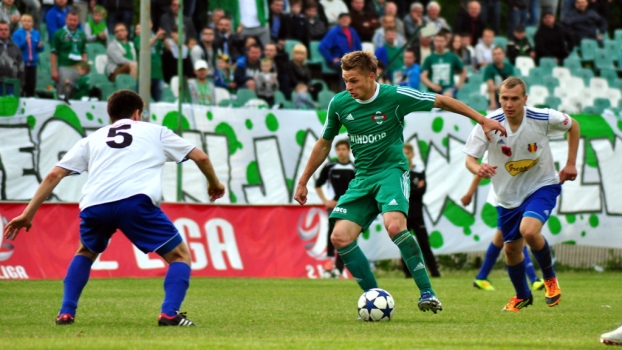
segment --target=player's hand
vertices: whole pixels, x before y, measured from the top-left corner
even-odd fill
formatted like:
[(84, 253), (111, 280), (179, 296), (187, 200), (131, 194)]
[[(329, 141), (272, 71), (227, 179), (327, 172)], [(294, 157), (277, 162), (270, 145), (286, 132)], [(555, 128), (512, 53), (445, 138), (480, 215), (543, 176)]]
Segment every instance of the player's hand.
[(306, 186), (299, 183), (296, 188), (294, 199), (301, 205), (303, 205), (307, 202), (307, 198), (308, 190)]
[(28, 233), (32, 225), (31, 219), (22, 214), (9, 222), (4, 228), (4, 238), (8, 240), (13, 240), (17, 237), (20, 232), (22, 228), (25, 228)]
[(328, 200), (325, 202), (325, 206), (330, 209), (335, 208), (337, 204), (338, 203), (334, 200)]
[(467, 206), (471, 203), (472, 199), (472, 195), (466, 194), (460, 199), (460, 201), (462, 204), (462, 205), (466, 207)]
[(577, 175), (577, 170), (575, 166), (573, 165), (567, 165), (559, 172), (560, 184), (562, 184), (566, 181), (573, 181), (576, 179)]
[(225, 192), (225, 188), (223, 184), (219, 182), (218, 183), (214, 185), (210, 184), (208, 186), (208, 194), (210, 197), (211, 202), (212, 201), (216, 201), (215, 200), (223, 197)]
[(496, 174), (496, 170), (497, 166), (492, 166), (488, 164), (484, 163), (482, 163), (479, 168), (477, 174), (479, 176), (483, 178), (490, 178)]
[(500, 132), (502, 136), (506, 136), (507, 138), (507, 133), (505, 128), (497, 121), (492, 119), (487, 118), (483, 118), (483, 121), (480, 123), (483, 129), (484, 133), (487, 138), (489, 142), (492, 142), (492, 137), (491, 139), (490, 133), (491, 131)]

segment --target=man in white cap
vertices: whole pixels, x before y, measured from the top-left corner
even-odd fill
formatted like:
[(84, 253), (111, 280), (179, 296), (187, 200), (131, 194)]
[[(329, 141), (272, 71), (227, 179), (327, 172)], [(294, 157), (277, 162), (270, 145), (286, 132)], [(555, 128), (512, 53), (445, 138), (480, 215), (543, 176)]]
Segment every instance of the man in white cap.
[(195, 62), (194, 67), (196, 78), (188, 81), (190, 96), (193, 104), (206, 105), (206, 106), (215, 105), (215, 88), (213, 83), (207, 79), (208, 73), (208, 63), (204, 60), (199, 60)]

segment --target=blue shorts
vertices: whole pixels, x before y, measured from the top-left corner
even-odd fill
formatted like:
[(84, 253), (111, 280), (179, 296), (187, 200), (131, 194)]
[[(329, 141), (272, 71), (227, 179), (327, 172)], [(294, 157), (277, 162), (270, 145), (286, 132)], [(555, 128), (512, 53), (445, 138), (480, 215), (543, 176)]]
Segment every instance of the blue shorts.
[(102, 253), (106, 248), (112, 235), (119, 229), (123, 232), (126, 237), (138, 248), (145, 253), (150, 252), (155, 252), (162, 256), (170, 252), (183, 241), (181, 236), (176, 228), (159, 207), (155, 206), (149, 197), (143, 194), (139, 194), (122, 200), (92, 206), (81, 211), (80, 238), (83, 245), (91, 251), (97, 253)]
[(498, 227), (501, 231), (503, 236), (504, 242), (509, 242), (517, 240), (521, 238), (520, 225), (523, 217), (531, 217), (539, 219), (544, 225), (555, 207), (557, 198), (561, 192), (561, 185), (556, 184), (545, 186), (537, 190), (524, 200), (520, 206), (512, 209), (507, 209), (500, 206), (497, 207), (498, 215)]

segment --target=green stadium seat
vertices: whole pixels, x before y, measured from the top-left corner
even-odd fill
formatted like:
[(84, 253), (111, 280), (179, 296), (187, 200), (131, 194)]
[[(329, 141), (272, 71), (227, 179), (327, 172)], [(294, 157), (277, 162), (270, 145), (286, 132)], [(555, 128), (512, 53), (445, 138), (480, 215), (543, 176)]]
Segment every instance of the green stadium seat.
[(506, 37), (502, 36), (495, 36), (494, 40), (493, 41), (493, 47), (498, 47), (496, 46), (502, 47), (505, 51), (507, 44), (508, 40)]
[(274, 100), (275, 104), (282, 104), (284, 107), (288, 101), (285, 96), (280, 90), (276, 90), (274, 96)]
[(485, 97), (478, 93), (472, 93), (470, 97), (467, 104), (468, 105), (475, 110), (478, 111), (482, 112), (487, 110), (489, 103), (487, 99)]
[(617, 59), (618, 54), (622, 48), (622, 43), (619, 44), (619, 43), (614, 40), (605, 40), (604, 43), (604, 49), (608, 54), (609, 56), (615, 58), (613, 59)]
[(230, 107), (234, 105), (234, 100), (228, 99), (223, 99), (218, 102), (218, 106), (221, 107)]
[(249, 89), (243, 88), (237, 90), (237, 92), (235, 102), (235, 106), (239, 107), (244, 106), (245, 103), (252, 99), (256, 99), (257, 97), (255, 92)]
[(588, 115), (598, 115), (602, 113), (599, 113), (597, 108), (593, 106), (588, 106), (584, 108), (583, 107), (582, 113)]
[(118, 90), (125, 89), (130, 90), (136, 92), (137, 88), (137, 83), (136, 79), (129, 75), (125, 74), (121, 74), (116, 76), (115, 83), (115, 88)]
[(92, 63), (93, 62), (95, 61), (95, 57), (99, 55), (106, 55), (106, 47), (103, 45), (99, 43), (87, 43), (86, 45), (87, 57), (88, 61)]
[(90, 75), (90, 82), (91, 86), (100, 85), (104, 84), (109, 83), (111, 84), (109, 80), (105, 75), (97, 73), (91, 70)]
[(161, 102), (165, 102), (172, 103), (176, 102), (177, 99), (174, 94), (170, 87), (164, 87), (162, 91), (162, 98)]
[(289, 40), (285, 40), (284, 51), (289, 55), (290, 59), (294, 56), (292, 54), (294, 46), (298, 44), (302, 44), (300, 41), (291, 39), (287, 39)]
[(569, 58), (581, 60), (581, 57), (579, 53), (579, 49), (576, 45), (573, 49), (573, 51), (569, 54), (567, 58)]
[(555, 87), (556, 87), (560, 85), (558, 79), (552, 76), (546, 75), (542, 80), (542, 85), (544, 85), (548, 90), (551, 96), (554, 92)]
[(543, 79), (547, 74), (547, 73), (544, 68), (539, 67), (535, 67), (530, 70), (529, 75), (530, 84), (543, 85)]
[(102, 81), (98, 81), (97, 83), (93, 83), (92, 78), (91, 79), (91, 86), (96, 87), (100, 89), (102, 93), (102, 100), (106, 101), (108, 99), (111, 94), (115, 92), (115, 88), (113, 84), (109, 81), (108, 80)]
[(549, 95), (551, 96), (546, 97), (545, 100), (545, 105), (552, 109), (558, 109), (562, 102), (560, 98), (555, 96)]
[(614, 61), (618, 59), (616, 58), (618, 57), (610, 55), (608, 51), (604, 49), (596, 49), (594, 55), (595, 68), (599, 69), (614, 68), (615, 70)]
[(582, 61), (594, 61), (595, 57), (594, 55), (596, 50), (598, 49), (598, 44), (596, 40), (590, 39), (582, 39), (580, 46), (580, 49)]
[(614, 87), (616, 84), (616, 80), (618, 79), (617, 70), (614, 68), (605, 68), (600, 70), (600, 77), (604, 78), (607, 80), (610, 87)]
[(594, 77), (594, 73), (591, 69), (585, 68), (583, 68), (575, 72), (573, 72), (573, 75), (579, 77), (583, 80), (585, 85), (588, 86), (590, 85), (590, 79)]
[(582, 68), (581, 60), (577, 58), (573, 58), (569, 57), (564, 60), (563, 66), (569, 69), (571, 72)]
[(327, 109), (329, 104), (331, 100), (335, 95), (336, 94), (329, 90), (323, 90), (319, 92), (318, 97), (319, 108), (322, 109)]
[(622, 28), (618, 29), (617, 28), (614, 32), (614, 39), (622, 49)]
[(311, 41), (310, 44), (310, 57), (307, 61), (307, 64), (310, 64), (321, 65), (324, 60), (319, 50), (319, 47), (320, 41)]
[(541, 68), (547, 73), (545, 74), (552, 74), (552, 72), (553, 68), (557, 67), (557, 61), (553, 58), (548, 57), (544, 57), (540, 59), (539, 66)]
[(525, 28), (526, 34), (526, 36), (530, 42), (530, 43), (533, 47), (534, 43), (534, 38), (535, 34), (537, 31), (537, 26), (528, 26)]
[(605, 109), (609, 109), (611, 107), (611, 103), (609, 99), (605, 98), (595, 98), (593, 103), (593, 107), (598, 111), (598, 115), (603, 113)]

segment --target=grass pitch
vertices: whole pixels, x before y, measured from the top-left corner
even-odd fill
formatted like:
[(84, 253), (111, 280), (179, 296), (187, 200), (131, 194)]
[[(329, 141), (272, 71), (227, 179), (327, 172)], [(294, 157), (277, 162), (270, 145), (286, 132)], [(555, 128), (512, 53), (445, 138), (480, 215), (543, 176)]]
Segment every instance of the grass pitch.
[(424, 313), (417, 309), (418, 292), (412, 279), (405, 279), (396, 274), (378, 278), (379, 286), (391, 292), (397, 302), (393, 321), (377, 323), (356, 322), (356, 303), (361, 292), (353, 280), (263, 279), (228, 279), (194, 278), (182, 309), (199, 326), (191, 328), (157, 327), (157, 317), (163, 296), (162, 279), (96, 279), (89, 282), (82, 296), (75, 324), (71, 326), (55, 326), (54, 321), (62, 296), (62, 281), (0, 281), (0, 349), (50, 348), (127, 349), (213, 348), (222, 349), (547, 349), (605, 349), (598, 341), (600, 334), (616, 327), (622, 322), (622, 273), (558, 273), (563, 296), (560, 305), (549, 309), (544, 302), (544, 292), (535, 292), (533, 305), (516, 314), (499, 311), (514, 293), (506, 273), (494, 271), (491, 278), (497, 290), (493, 292), (477, 291), (471, 284), (475, 272), (444, 273), (442, 278), (433, 280), (433, 285), (445, 309), (438, 314)]

